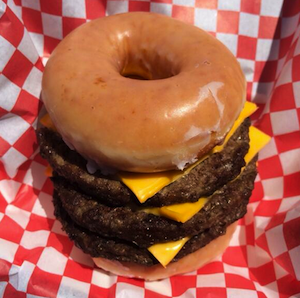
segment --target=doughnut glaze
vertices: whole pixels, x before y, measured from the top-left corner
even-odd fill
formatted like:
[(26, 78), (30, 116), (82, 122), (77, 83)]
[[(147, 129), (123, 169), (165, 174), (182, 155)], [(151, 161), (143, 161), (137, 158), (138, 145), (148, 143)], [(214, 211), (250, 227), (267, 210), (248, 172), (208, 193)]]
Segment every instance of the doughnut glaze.
[(154, 172), (182, 168), (194, 162), (217, 144), (221, 143), (242, 109), (245, 99), (245, 79), (238, 62), (226, 47), (209, 34), (198, 28), (168, 17), (152, 13), (134, 12), (101, 18), (82, 25), (66, 37), (53, 52), (45, 68), (42, 84), (42, 98), (50, 116), (63, 139), (85, 157), (96, 162), (99, 166), (134, 172)]

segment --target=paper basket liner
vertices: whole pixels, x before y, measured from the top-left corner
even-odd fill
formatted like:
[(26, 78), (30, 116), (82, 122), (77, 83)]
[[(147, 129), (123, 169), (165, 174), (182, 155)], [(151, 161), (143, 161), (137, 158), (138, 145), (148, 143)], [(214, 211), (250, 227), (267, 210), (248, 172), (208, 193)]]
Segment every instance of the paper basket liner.
[[(5, 0), (0, 3), (0, 297), (202, 297), (300, 297), (300, 72), (300, 1), (276, 0), (151, 0), (137, 1), (57, 0), (53, 1)], [(52, 183), (43, 173), (48, 163), (40, 157), (34, 131), (42, 104), (39, 99), (43, 65), (60, 40), (79, 25), (96, 18), (127, 11), (150, 11), (164, 14), (198, 26), (208, 31), (224, 43), (238, 59), (247, 78), (247, 98), (257, 104), (260, 108), (253, 118), (254, 125), (272, 137), (271, 142), (260, 153), (257, 178), (246, 216), (241, 220), (228, 249), (219, 259), (194, 272), (156, 282), (151, 282), (114, 276), (94, 267), (90, 258), (75, 247), (62, 230), (59, 222), (54, 219), (52, 201)]]

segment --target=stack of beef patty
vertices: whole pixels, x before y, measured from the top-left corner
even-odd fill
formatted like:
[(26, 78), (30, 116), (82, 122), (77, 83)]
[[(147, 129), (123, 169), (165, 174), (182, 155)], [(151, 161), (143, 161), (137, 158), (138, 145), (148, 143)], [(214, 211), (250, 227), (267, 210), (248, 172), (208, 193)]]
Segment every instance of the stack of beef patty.
[[(50, 127), (42, 126), (37, 131), (38, 140), (42, 157), (48, 161), (53, 171), (53, 177), (54, 191), (53, 200), (55, 208), (55, 214), (62, 224), (63, 228), (78, 247), (93, 257), (101, 257), (107, 259), (133, 263), (148, 266), (158, 265), (158, 260), (149, 252), (148, 248), (155, 244), (175, 241), (186, 237), (190, 238), (171, 262), (175, 262), (206, 245), (214, 239), (225, 233), (227, 227), (245, 215), (256, 175), (256, 156), (246, 166), (244, 158), (249, 149), (249, 131), (250, 121), (247, 117), (234, 133), (225, 145), (222, 151), (211, 154), (192, 169), (172, 183), (166, 186), (142, 204), (138, 200), (131, 190), (122, 182), (117, 174), (111, 175), (104, 175), (98, 170), (92, 174), (87, 171), (87, 161), (75, 151), (70, 149), (55, 130)], [(202, 209), (184, 223), (154, 214), (150, 211), (160, 207), (191, 202), (196, 202), (202, 197), (206, 197), (207, 201)]]

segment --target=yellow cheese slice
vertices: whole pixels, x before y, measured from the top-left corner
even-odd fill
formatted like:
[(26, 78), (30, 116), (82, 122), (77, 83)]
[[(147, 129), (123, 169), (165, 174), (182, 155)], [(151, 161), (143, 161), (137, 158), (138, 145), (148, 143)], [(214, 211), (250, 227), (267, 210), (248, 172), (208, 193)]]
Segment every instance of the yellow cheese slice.
[[(118, 175), (121, 180), (136, 196), (141, 203), (143, 203), (148, 199), (154, 195), (163, 188), (169, 184), (175, 181), (182, 176), (186, 174), (193, 168), (206, 158), (209, 154), (203, 158), (183, 171), (171, 171), (156, 173), (149, 173), (145, 174), (135, 173), (122, 172), (118, 174)], [(234, 133), (241, 123), (248, 117), (256, 111), (257, 107), (254, 103), (246, 102), (244, 107), (238, 118), (235, 122), (232, 128), (227, 135), (223, 144), (215, 147), (212, 151), (212, 153), (220, 152), (224, 147), (224, 146), (229, 139)]]
[(141, 203), (143, 203), (148, 199), (167, 185), (173, 182), (177, 179), (182, 176), (184, 172), (178, 171), (167, 171), (169, 172), (149, 173), (136, 173), (124, 172), (117, 174), (121, 180), (136, 196)]
[(208, 200), (207, 198), (200, 198), (197, 202), (191, 203), (187, 203), (177, 204), (166, 206), (159, 208), (148, 208), (142, 209), (142, 211), (153, 214), (158, 216), (162, 216), (179, 222), (184, 223), (194, 216), (197, 212), (198, 213)]
[(258, 129), (252, 126), (249, 129), (249, 135), (250, 141), (249, 146), (250, 144), (249, 150), (244, 159), (245, 159), (246, 164), (248, 164), (262, 148), (266, 146), (269, 141), (270, 141), (271, 137), (267, 135)]
[(167, 266), (177, 254), (188, 240), (190, 239), (190, 237), (186, 237), (180, 240), (166, 243), (152, 245), (152, 246), (148, 248), (148, 249), (153, 256), (165, 267)]
[(178, 204), (167, 206), (160, 208), (160, 212), (162, 216), (167, 217), (182, 223), (186, 222), (202, 209), (202, 208), (208, 200), (207, 198), (200, 198), (197, 202), (193, 203), (186, 203)]

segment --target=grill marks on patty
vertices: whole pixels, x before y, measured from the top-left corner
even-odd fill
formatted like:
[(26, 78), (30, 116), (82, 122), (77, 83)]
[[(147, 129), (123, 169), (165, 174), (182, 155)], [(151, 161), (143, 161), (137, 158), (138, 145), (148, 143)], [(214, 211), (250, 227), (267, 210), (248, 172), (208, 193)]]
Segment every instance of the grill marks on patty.
[[(249, 138), (248, 133), (250, 124), (250, 120), (247, 118), (230, 139), (222, 151), (211, 155), (193, 169), (190, 172), (164, 188), (151, 198), (146, 201), (142, 206), (156, 206), (158, 207), (180, 203), (197, 201), (201, 197), (210, 195), (219, 188), (233, 179), (240, 173), (240, 169), (245, 165), (244, 158), (249, 148)], [(111, 206), (125, 206), (132, 203), (139, 204), (134, 194), (123, 184), (119, 181), (117, 177), (109, 176), (105, 176), (99, 171), (92, 175), (87, 172), (86, 167), (86, 160), (75, 151), (70, 150), (68, 146), (64, 143), (59, 134), (44, 127), (38, 130), (37, 135), (40, 146), (40, 152), (43, 158), (47, 159), (53, 169), (58, 175), (63, 177), (69, 182), (79, 187), (81, 191), (89, 195), (93, 196), (103, 204)]]
[[(44, 127), (40, 128), (37, 133), (42, 157), (48, 160), (54, 171), (53, 181), (55, 190), (53, 199), (56, 217), (61, 221), (64, 229), (77, 246), (87, 253), (94, 257), (99, 257), (150, 266), (159, 263), (147, 249), (152, 244), (178, 240), (187, 236), (192, 237), (184, 246), (172, 261), (175, 261), (197, 250), (224, 233), (229, 225), (244, 216), (254, 183), (256, 172), (256, 159), (250, 162), (240, 176), (236, 178), (240, 173), (241, 168), (245, 166), (244, 157), (249, 148), (249, 133), (250, 120), (246, 119), (230, 139), (222, 151), (211, 155), (188, 173), (163, 189), (143, 204), (139, 203), (133, 193), (114, 176), (104, 176), (98, 171), (92, 175), (87, 172), (85, 159), (66, 145), (61, 138), (59, 134)], [(201, 196), (210, 196), (209, 200), (202, 209), (187, 222), (181, 223), (141, 211), (140, 207), (158, 207), (180, 203), (197, 201)]]
[[(254, 186), (254, 181), (256, 174), (256, 160), (253, 160), (236, 180), (223, 187), (213, 195), (205, 206), (194, 217), (184, 224), (178, 223), (156, 216), (147, 214), (143, 212), (133, 212), (126, 208), (110, 208), (110, 212), (106, 209), (103, 214), (98, 213), (98, 203), (91, 199), (89, 206), (93, 206), (92, 210), (98, 215), (93, 219), (87, 207), (81, 208), (84, 199), (77, 196), (73, 197), (74, 203), (71, 203), (72, 199), (62, 198), (67, 194), (60, 190), (60, 188), (56, 189), (54, 195), (55, 215), (61, 222), (65, 231), (78, 247), (93, 257), (101, 257), (120, 261), (136, 263), (149, 266), (156, 264), (157, 261), (146, 248), (151, 244), (150, 238), (162, 242), (172, 240), (163, 237), (178, 239), (178, 237), (193, 236), (184, 246), (173, 260), (176, 261), (185, 256), (199, 249), (207, 244), (212, 240), (223, 234), (229, 225), (245, 215), (247, 208), (248, 201)], [(146, 223), (148, 223), (150, 230), (154, 227), (158, 230), (153, 232), (153, 237), (147, 238), (140, 237), (147, 229)], [(106, 226), (102, 229), (91, 222), (102, 216), (104, 218), (100, 221)], [(74, 219), (78, 214), (74, 216), (74, 205), (78, 208), (77, 213), (82, 214), (81, 218)], [(122, 209), (120, 217), (117, 209)], [(151, 221), (144, 221), (148, 217)], [(91, 220), (86, 220), (89, 216)]]

